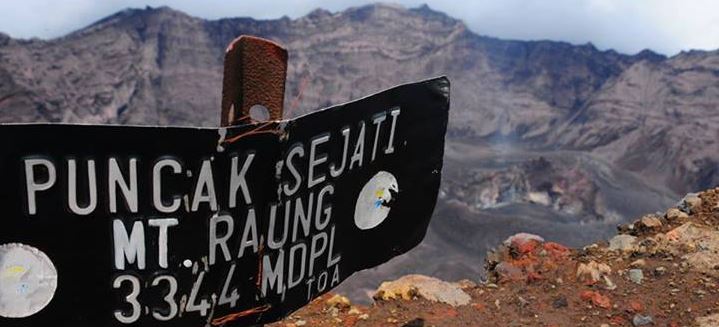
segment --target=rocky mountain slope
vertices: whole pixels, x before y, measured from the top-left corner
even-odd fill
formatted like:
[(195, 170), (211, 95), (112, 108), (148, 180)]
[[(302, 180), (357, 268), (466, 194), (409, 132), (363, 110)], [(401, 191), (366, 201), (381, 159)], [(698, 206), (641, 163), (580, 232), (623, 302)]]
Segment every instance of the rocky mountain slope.
[(480, 283), (464, 280), (452, 283), (420, 275), (405, 276), (395, 281), (383, 283), (374, 294), (375, 303), (370, 306), (354, 305), (347, 299), (340, 296), (325, 295), (281, 322), (271, 325), (279, 327), (314, 326), (395, 326), (412, 327), (435, 326), (648, 326), (688, 326), (711, 327), (719, 325), (719, 312), (716, 305), (719, 295), (717, 290), (719, 253), (719, 187), (699, 194), (688, 194), (678, 205), (660, 214), (645, 215), (632, 223), (619, 226), (619, 234), (609, 240), (574, 249), (531, 234), (517, 234), (505, 240), (487, 259), (488, 281)]
[[(476, 34), (458, 20), (424, 6), (412, 9), (379, 4), (332, 12), (318, 10), (298, 19), (255, 20), (247, 17), (205, 21), (165, 7), (125, 10), (61, 38), (49, 40), (17, 40), (0, 33), (0, 122), (54, 122), (181, 125), (216, 125), (219, 120), (222, 62), (225, 46), (238, 35), (250, 34), (272, 39), (286, 46), (290, 53), (285, 112), (290, 117), (373, 93), (397, 84), (447, 74), (452, 82), (452, 103), (443, 190), (427, 239), (417, 250), (346, 282), (344, 290), (357, 298), (374, 289), (379, 281), (412, 272), (426, 273), (443, 278), (476, 278), (484, 273), (481, 267), (485, 250), (518, 230), (538, 233), (575, 247), (610, 235), (615, 225), (641, 213), (656, 211), (669, 205), (679, 194), (717, 184), (719, 155), (715, 140), (719, 130), (714, 113), (719, 105), (719, 52), (692, 51), (669, 58), (647, 51), (630, 55), (560, 42), (503, 40)], [(445, 261), (427, 263), (426, 257), (443, 256)]]
[(609, 82), (567, 121), (553, 131), (548, 138), (550, 142), (573, 148), (588, 149), (632, 171), (637, 171), (650, 178), (678, 190), (692, 187), (699, 189), (715, 186), (718, 182), (716, 172), (716, 157), (719, 150), (717, 139), (719, 124), (715, 113), (719, 105), (719, 52), (692, 51), (658, 62), (641, 61), (631, 66)]
[[(0, 106), (3, 122), (48, 121), (188, 125), (213, 125), (217, 120), (223, 47), (238, 34), (253, 34), (273, 39), (287, 46), (291, 53), (286, 105), (290, 115), (345, 101), (400, 83), (438, 75), (448, 75), (453, 82), (452, 135), (464, 138), (488, 138), (504, 142), (520, 141), (533, 147), (559, 147), (594, 151), (629, 169), (670, 182), (678, 192), (710, 184), (717, 178), (712, 164), (717, 162), (716, 151), (700, 151), (686, 144), (712, 144), (718, 126), (703, 118), (716, 107), (719, 58), (715, 52), (690, 52), (667, 59), (648, 50), (632, 56), (597, 49), (590, 44), (577, 46), (565, 43), (546, 41), (529, 42), (500, 40), (475, 34), (460, 21), (425, 7), (410, 9), (386, 5), (370, 5), (335, 13), (319, 10), (299, 19), (258, 20), (239, 18), (205, 21), (168, 8), (127, 9), (65, 37), (47, 41), (0, 38)], [(671, 164), (672, 168), (668, 176), (654, 174)], [(639, 158), (654, 158), (650, 165), (642, 165)]]

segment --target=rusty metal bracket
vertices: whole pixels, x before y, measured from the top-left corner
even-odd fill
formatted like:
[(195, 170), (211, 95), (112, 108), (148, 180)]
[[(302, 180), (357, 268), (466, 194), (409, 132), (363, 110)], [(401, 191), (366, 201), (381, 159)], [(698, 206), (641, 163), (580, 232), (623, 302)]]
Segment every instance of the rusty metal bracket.
[(221, 124), (224, 127), (255, 122), (250, 115), (251, 108), (258, 105), (264, 107), (269, 115), (269, 119), (274, 121), (283, 119), (283, 110), (288, 54), (286, 49), (271, 41), (256, 37), (243, 35), (231, 42), (225, 54), (222, 99)]

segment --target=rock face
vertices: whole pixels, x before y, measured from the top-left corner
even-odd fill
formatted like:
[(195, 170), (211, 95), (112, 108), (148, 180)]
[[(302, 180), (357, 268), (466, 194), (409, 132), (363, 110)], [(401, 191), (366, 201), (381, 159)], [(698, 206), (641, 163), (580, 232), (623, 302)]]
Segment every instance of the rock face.
[(450, 136), (466, 140), (482, 139), (531, 146), (548, 146), (592, 151), (630, 169), (668, 183), (681, 191), (719, 182), (716, 169), (718, 144), (714, 140), (719, 124), (709, 112), (717, 109), (719, 56), (716, 52), (693, 51), (668, 58), (646, 51), (631, 56), (597, 49), (590, 44), (578, 45), (547, 41), (527, 42), (502, 40), (474, 34), (460, 21), (425, 7), (410, 9), (380, 4), (348, 9), (334, 14), (320, 9), (299, 19), (256, 20), (244, 17), (207, 21), (167, 8), (127, 9), (64, 37), (51, 40), (14, 40), (0, 34), (0, 105), (2, 122), (58, 121), (75, 122), (190, 125), (215, 125), (218, 117), (222, 54), (227, 43), (239, 34), (252, 34), (273, 39), (287, 46), (291, 54), (286, 101), (288, 115), (296, 115), (324, 106), (351, 100), (399, 83), (440, 75), (448, 75), (454, 84)]
[[(451, 74), (456, 83), (478, 85), (484, 74), (491, 83), (478, 87), (467, 86), (455, 96), (456, 117), (464, 117), (482, 125), (472, 134), (489, 135), (495, 131), (502, 114), (479, 118), (475, 113), (477, 105), (485, 103), (471, 95), (481, 89), (482, 100), (502, 101), (503, 111), (522, 100), (531, 103), (537, 98), (567, 107), (584, 100), (609, 77), (616, 75), (634, 59), (613, 53), (603, 54), (590, 46), (577, 48), (567, 44), (550, 42), (538, 43), (510, 42), (480, 37), (468, 31), (461, 22), (425, 8), (412, 10), (383, 5), (375, 5), (348, 10), (337, 14), (318, 11), (297, 20), (256, 21), (251, 19), (226, 19), (215, 21), (204, 21), (167, 8), (127, 10), (106, 18), (82, 30), (58, 40), (22, 42), (3, 50), (3, 64), (11, 78), (38, 96), (35, 100), (42, 104), (41, 116), (46, 120), (189, 124), (196, 124), (192, 111), (204, 113), (201, 124), (213, 124), (219, 101), (218, 87), (222, 51), (228, 42), (241, 33), (258, 35), (278, 40), (289, 48), (291, 54), (288, 102), (301, 95), (300, 102), (289, 108), (302, 112), (357, 97), (399, 83), (438, 74)], [(499, 89), (510, 80), (515, 81), (510, 94), (500, 97), (491, 96), (506, 92)], [(116, 89), (125, 88), (124, 94), (106, 94), (101, 86), (87, 88), (97, 84)], [(608, 58), (587, 66), (595, 55)], [(571, 61), (557, 66), (560, 57)], [(519, 125), (518, 117), (513, 117), (511, 125)], [(552, 111), (545, 103), (541, 111)], [(547, 65), (556, 65), (556, 73)], [(135, 90), (148, 92), (139, 95)], [(73, 115), (63, 116), (68, 110)]]
[(717, 80), (719, 76), (719, 52), (691, 51), (660, 61), (640, 61), (630, 66), (618, 76), (608, 81), (564, 126), (553, 131), (548, 139), (566, 146), (589, 149), (632, 170), (639, 171), (648, 177), (658, 179), (676, 189), (690, 190), (687, 186), (697, 189), (712, 187), (717, 184), (716, 163), (716, 154), (719, 149), (715, 134), (719, 126), (716, 116), (706, 114), (717, 110), (719, 95)]

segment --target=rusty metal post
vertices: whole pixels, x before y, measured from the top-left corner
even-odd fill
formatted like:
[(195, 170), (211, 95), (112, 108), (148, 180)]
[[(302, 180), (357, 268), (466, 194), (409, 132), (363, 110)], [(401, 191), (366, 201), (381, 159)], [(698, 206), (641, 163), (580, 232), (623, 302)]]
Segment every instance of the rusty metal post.
[(225, 127), (253, 122), (250, 113), (252, 107), (258, 105), (266, 108), (270, 120), (281, 120), (283, 116), (283, 107), (288, 55), (286, 49), (271, 41), (261, 38), (243, 35), (231, 42), (226, 51), (224, 65), (221, 120), (221, 126)]
[[(274, 121), (283, 119), (284, 94), (287, 70), (288, 53), (283, 47), (271, 41), (261, 38), (243, 35), (231, 42), (225, 52), (220, 126), (225, 127), (249, 123), (253, 122), (250, 112), (253, 107), (257, 105), (264, 107), (269, 115), (269, 119)], [(265, 326), (261, 324), (249, 327), (260, 327)]]

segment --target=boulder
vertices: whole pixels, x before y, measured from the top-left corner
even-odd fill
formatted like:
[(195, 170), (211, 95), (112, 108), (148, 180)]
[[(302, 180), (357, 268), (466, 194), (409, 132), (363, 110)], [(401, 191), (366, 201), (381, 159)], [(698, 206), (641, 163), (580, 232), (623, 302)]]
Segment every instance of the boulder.
[(667, 220), (680, 220), (689, 218), (688, 214), (682, 211), (677, 208), (671, 208), (667, 210), (666, 215)]
[(327, 306), (330, 307), (334, 307), (340, 309), (345, 309), (350, 308), (351, 304), (350, 300), (346, 297), (339, 295), (334, 295), (326, 301)]
[(666, 233), (667, 244), (665, 246), (670, 250), (676, 253), (683, 254), (682, 259), (684, 259), (692, 270), (715, 277), (719, 277), (719, 270), (715, 269), (719, 261), (719, 231), (709, 228), (704, 227), (691, 223), (686, 223)]
[(378, 289), (374, 296), (375, 299), (384, 300), (402, 299), (406, 300), (410, 300), (416, 297), (420, 297), (435, 302), (445, 303), (455, 307), (469, 304), (471, 297), (461, 289), (459, 285), (439, 280), (439, 279), (422, 275), (408, 275), (394, 281), (387, 282), (383, 282)]
[(661, 221), (658, 216), (652, 215), (645, 215), (647, 216), (643, 216), (640, 220), (640, 225), (644, 228), (650, 230), (656, 229), (661, 227), (663, 225)]
[(611, 267), (604, 263), (599, 263), (595, 261), (592, 261), (586, 264), (582, 263), (579, 264), (576, 275), (578, 279), (582, 281), (594, 283), (598, 282), (602, 280), (603, 276), (608, 276), (611, 272)]
[(700, 198), (698, 193), (689, 193), (681, 200), (677, 207), (682, 211), (688, 214), (694, 214), (698, 212), (702, 205), (702, 199)]
[(637, 247), (636, 243), (637, 238), (634, 236), (624, 234), (620, 234), (612, 238), (609, 242), (609, 251), (615, 251), (630, 252), (635, 251)]
[(524, 244), (531, 241), (544, 242), (544, 238), (538, 235), (527, 233), (517, 233), (507, 238), (503, 243), (505, 246), (520, 245)]

